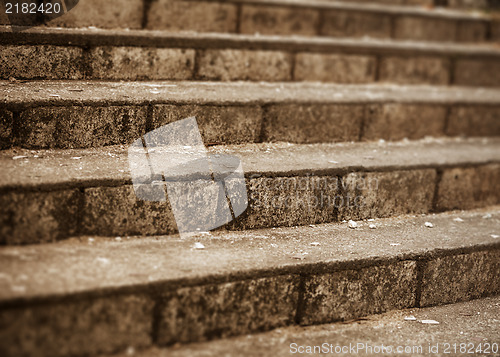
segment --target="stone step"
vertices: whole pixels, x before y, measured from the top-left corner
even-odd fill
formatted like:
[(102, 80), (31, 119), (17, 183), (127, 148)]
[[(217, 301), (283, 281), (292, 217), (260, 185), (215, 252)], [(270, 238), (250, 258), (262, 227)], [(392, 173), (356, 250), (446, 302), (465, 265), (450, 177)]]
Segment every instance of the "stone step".
[[(78, 5), (66, 14), (47, 23), (51, 27), (64, 27), (75, 28), (93, 26), (100, 28), (118, 28), (181, 31), (214, 32), (247, 34), (290, 35), (340, 37), (360, 37), (389, 38), (405, 40), (476, 42), (487, 41), (498, 41), (500, 37), (500, 22), (491, 18), (490, 14), (477, 12), (473, 13), (429, 7), (394, 6), (394, 4), (326, 1), (320, 0), (244, 0), (204, 1), (158, 0), (154, 1), (138, 0), (80, 0)], [(21, 15), (12, 22), (2, 13), (0, 24), (29, 25), (29, 19)]]
[[(486, 356), (498, 355), (500, 351), (500, 344), (498, 340), (500, 333), (499, 314), (500, 296), (441, 306), (397, 310), (379, 315), (375, 315), (349, 321), (315, 326), (295, 326), (280, 328), (269, 332), (185, 345), (179, 344), (169, 348), (153, 348), (137, 352), (132, 346), (123, 353), (115, 356), (158, 357), (207, 357), (234, 356), (257, 357), (287, 357), (291, 355), (338, 355), (345, 356), (362, 355), (366, 356), (395, 355), (401, 356), (452, 355), (466, 355), (467, 351), (471, 354)], [(437, 324), (427, 324), (426, 320), (437, 321)], [(416, 320), (407, 320), (413, 316)]]
[(450, 87), (373, 85), (339, 85), (315, 83), (271, 83), (157, 82), (120, 82), (51, 81), (0, 82), (0, 91), (5, 95), (0, 100), (0, 115), (1, 121), (0, 148), (21, 147), (32, 149), (57, 148), (88, 148), (119, 144), (129, 144), (147, 132), (174, 121), (196, 115), (205, 145), (273, 142), (311, 143), (380, 140), (422, 139), (426, 136), (500, 136), (500, 91), (496, 89), (482, 89)]
[[(246, 186), (240, 190), (231, 189), (231, 181), (226, 180), (227, 195), (234, 207), (242, 207), (241, 214), (219, 229), (236, 230), (316, 224), (354, 219), (365, 219), (483, 207), (500, 203), (500, 139), (474, 139), (431, 139), (416, 141), (328, 144), (253, 144), (210, 147), (208, 152), (213, 155), (233, 155), (241, 160)], [(215, 207), (200, 212), (197, 196), (186, 199), (182, 209), (175, 209), (184, 195), (177, 191), (161, 192), (167, 197), (165, 201), (147, 201), (135, 191), (132, 181), (126, 147), (108, 147), (88, 150), (49, 150), (45, 151), (13, 150), (0, 152), (0, 245), (41, 243), (83, 235), (113, 236), (175, 234), (179, 224), (190, 218), (190, 212), (196, 212), (196, 221), (210, 221), (216, 213)], [(203, 169), (195, 168), (186, 177), (184, 189), (188, 189), (197, 183)], [(248, 199), (243, 202), (241, 191), (246, 191)], [(173, 161), (179, 159), (170, 153), (168, 158)], [(201, 197), (210, 197), (206, 191)], [(155, 179), (163, 182), (163, 176)], [(164, 171), (155, 167), (157, 173)]]
[[(329, 224), (310, 227), (273, 229), (239, 232), (221, 232), (181, 240), (171, 237), (91, 240), (85, 237), (55, 244), (0, 248), (0, 314), (2, 323), (0, 331), (0, 350), (3, 356), (84, 356), (123, 351), (130, 347), (136, 349), (192, 342), (264, 331), (289, 325), (312, 325), (352, 319), (393, 310), (448, 304), (499, 294), (500, 246), (500, 206), (484, 210), (414, 217), (403, 217), (364, 222), (356, 229), (348, 228), (347, 224)], [(433, 228), (426, 227), (425, 222), (433, 222)], [(368, 222), (375, 224), (376, 229), (369, 229)]]
[(259, 36), (224, 34), (169, 33), (160, 31), (128, 30), (31, 29), (20, 32), (13, 32), (5, 26), (0, 31), (0, 79), (85, 79), (118, 80), (158, 80), (265, 81), (269, 82), (316, 81), (352, 84), (382, 82), (405, 84), (421, 84), (475, 86), (500, 86), (500, 49), (495, 45), (448, 44), (425, 42), (414, 42), (372, 39), (359, 39), (307, 37)]

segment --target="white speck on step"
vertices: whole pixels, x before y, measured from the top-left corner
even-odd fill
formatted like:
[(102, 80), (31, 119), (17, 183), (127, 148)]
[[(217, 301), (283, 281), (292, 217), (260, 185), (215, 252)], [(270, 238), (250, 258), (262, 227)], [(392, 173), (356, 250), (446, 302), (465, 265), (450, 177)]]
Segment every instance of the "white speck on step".
[(205, 247), (202, 243), (198, 242), (195, 242), (193, 248), (194, 249), (205, 249)]
[(434, 227), (432, 223), (430, 222), (425, 222), (425, 227), (432, 228)]
[(358, 226), (357, 222), (353, 221), (354, 220), (349, 220), (348, 225), (348, 227), (354, 229), (358, 227)]
[(454, 217), (453, 221), (458, 222), (464, 222), (464, 220), (459, 217), (455, 218)]

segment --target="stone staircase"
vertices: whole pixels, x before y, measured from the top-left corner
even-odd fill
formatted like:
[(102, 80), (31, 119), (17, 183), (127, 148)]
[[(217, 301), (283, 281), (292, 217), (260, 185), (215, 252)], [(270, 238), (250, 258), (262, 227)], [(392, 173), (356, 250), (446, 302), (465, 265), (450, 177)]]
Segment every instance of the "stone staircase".
[[(11, 28), (8, 17), (0, 15), (0, 271), (0, 355), (5, 356), (76, 356), (147, 353), (149, 349), (255, 333), (290, 325), (313, 325), (360, 318), (393, 310), (455, 303), (500, 294), (500, 64), (500, 23), (492, 12), (438, 8), (434, 5), (467, 5), (471, 2), (396, 1), (358, 2), (279, 0), (178, 1), (174, 0), (83, 0), (66, 15), (32, 28)], [(237, 155), (244, 169), (249, 202), (245, 213), (218, 229), (180, 238), (170, 202), (145, 202), (135, 195), (128, 163), (128, 145), (159, 127), (194, 115), (210, 155)]]

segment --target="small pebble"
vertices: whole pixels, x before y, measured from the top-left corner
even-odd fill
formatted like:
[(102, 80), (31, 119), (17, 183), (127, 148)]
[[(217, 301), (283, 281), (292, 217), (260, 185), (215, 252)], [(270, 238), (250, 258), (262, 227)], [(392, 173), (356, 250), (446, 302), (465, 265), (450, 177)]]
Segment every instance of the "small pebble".
[(123, 239), (120, 237), (116, 237), (115, 239), (116, 241), (120, 241)]
[(422, 320), (421, 323), (426, 324), (439, 324), (439, 322), (434, 320)]
[(482, 217), (484, 219), (488, 219), (492, 218), (492, 215), (491, 214), (487, 214)]
[(202, 243), (196, 242), (195, 243), (193, 247), (195, 249), (205, 249), (205, 247)]
[(321, 244), (318, 242), (313, 242), (309, 244), (312, 246), (318, 246)]
[(349, 220), (348, 225), (348, 227), (354, 229), (358, 227), (358, 226), (357, 222), (353, 221), (354, 220)]
[(15, 156), (14, 155), (13, 160), (17, 160), (27, 158), (29, 157), (22, 155), (20, 156)]
[(408, 316), (403, 318), (405, 319), (403, 320), (408, 321), (415, 321), (417, 320), (415, 316)]
[(374, 224), (370, 224), (369, 227), (371, 229), (376, 229), (376, 225)]
[(454, 218), (453, 221), (460, 222), (464, 222), (464, 220), (458, 217), (456, 218)]
[(434, 227), (432, 223), (430, 222), (425, 222), (425, 226), (429, 228), (433, 228)]
[(500, 235), (492, 234), (491, 237), (495, 239), (500, 238)]

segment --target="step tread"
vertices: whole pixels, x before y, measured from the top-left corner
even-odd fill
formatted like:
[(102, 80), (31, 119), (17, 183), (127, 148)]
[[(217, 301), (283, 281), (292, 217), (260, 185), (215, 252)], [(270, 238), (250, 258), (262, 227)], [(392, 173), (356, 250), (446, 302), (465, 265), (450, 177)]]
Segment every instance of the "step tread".
[[(247, 176), (257, 175), (272, 176), (334, 175), (357, 171), (381, 171), (432, 168), (462, 167), (500, 162), (500, 138), (438, 139), (429, 138), (416, 141), (346, 143), (326, 144), (300, 144), (278, 143), (251, 144), (216, 146), (209, 147), (209, 153), (235, 155), (240, 159)], [(128, 160), (128, 149), (124, 146), (112, 146), (101, 148), (90, 149), (44, 150), (27, 150), (19, 149), (0, 151), (0, 163), (2, 167), (0, 174), (0, 191), (31, 189), (55, 189), (69, 187), (88, 187), (102, 185), (118, 185), (131, 183)]]
[(416, 5), (405, 5), (363, 2), (349, 1), (311, 0), (228, 0), (229, 3), (235, 3), (268, 6), (298, 7), (303, 8), (315, 8), (327, 10), (331, 9), (340, 10), (346, 10), (373, 13), (385, 13), (397, 15), (406, 15), (421, 16), (433, 18), (442, 18), (468, 20), (490, 19), (492, 17), (487, 12), (481, 11), (474, 11), (452, 8)]
[(234, 82), (155, 81), (149, 82), (73, 81), (0, 81), (0, 91), (4, 94), (0, 102), (6, 109), (47, 105), (52, 106), (75, 105), (112, 105), (170, 103), (216, 104), (256, 104), (279, 103), (376, 103), (391, 102), (449, 104), (500, 104), (500, 89), (490, 88), (450, 87), (423, 85), (403, 85), (381, 84), (345, 85), (329, 83), (307, 82), (296, 83)]
[[(500, 332), (498, 321), (498, 306), (500, 306), (500, 296), (466, 302), (427, 308), (418, 308), (394, 311), (349, 322), (328, 324), (317, 326), (280, 328), (269, 332), (238, 337), (209, 342), (180, 345), (169, 348), (155, 348), (143, 351), (135, 351), (134, 356), (141, 357), (173, 357), (220, 356), (273, 357), (290, 356), (292, 352), (300, 350), (309, 355), (315, 346), (324, 346), (323, 353), (330, 352), (334, 355), (336, 348), (344, 348), (345, 355), (361, 354), (375, 356), (381, 354), (373, 351), (380, 351), (381, 346), (392, 348), (391, 352), (396, 353), (398, 346), (410, 348), (404, 354), (400, 351), (399, 355), (429, 355), (429, 345), (437, 352), (453, 351), (453, 343), (459, 349), (461, 343), (475, 349), (482, 345), (482, 351), (486, 345), (498, 344)], [(421, 320), (434, 320), (439, 322), (439, 326), (422, 324)], [(415, 316), (416, 321), (406, 321), (405, 317)], [(117, 355), (116, 356), (130, 356), (130, 352)], [(389, 355), (389, 348), (384, 351)]]
[(402, 54), (454, 55), (467, 57), (496, 56), (500, 55), (500, 48), (494, 44), (481, 43), (477, 44), (470, 43), (464, 44), (447, 42), (447, 43), (387, 39), (365, 38), (332, 38), (315, 36), (311, 37), (300, 36), (254, 35), (223, 33), (174, 32), (153, 30), (90, 29), (56, 28), (33, 28), (14, 32), (8, 27), (0, 26), (0, 45), (35, 45), (40, 44), (66, 46), (126, 46), (149, 47), (197, 48), (203, 49), (222, 48), (307, 51), (346, 51), (363, 54), (373, 50), (383, 54), (393, 53)]
[[(205, 284), (299, 273), (319, 274), (325, 270), (357, 268), (382, 262), (390, 263), (402, 260), (430, 258), (442, 255), (464, 254), (483, 249), (499, 249), (500, 207), (496, 206), (486, 209), (463, 212), (451, 212), (433, 215), (378, 219), (373, 222), (361, 222), (358, 228), (350, 229), (346, 223), (287, 228), (268, 229), (236, 232), (214, 232), (209, 235), (203, 234), (182, 240), (174, 236), (147, 238), (122, 238), (120, 242), (112, 238), (97, 238), (91, 243), (84, 237), (46, 245), (0, 248), (0, 269), (2, 273), (0, 281), (0, 306), (9, 306), (27, 303), (37, 300), (43, 301), (71, 295), (118, 292), (136, 292), (147, 291), (148, 287), (159, 286), (163, 289), (181, 285)], [(206, 249), (192, 249), (195, 242), (202, 242)], [(435, 227), (429, 228), (423, 224), (429, 220)], [(376, 225), (377, 229), (368, 229), (371, 223)], [(312, 242), (319, 242), (319, 246), (312, 246)], [(454, 221), (459, 216), (463, 222)]]

